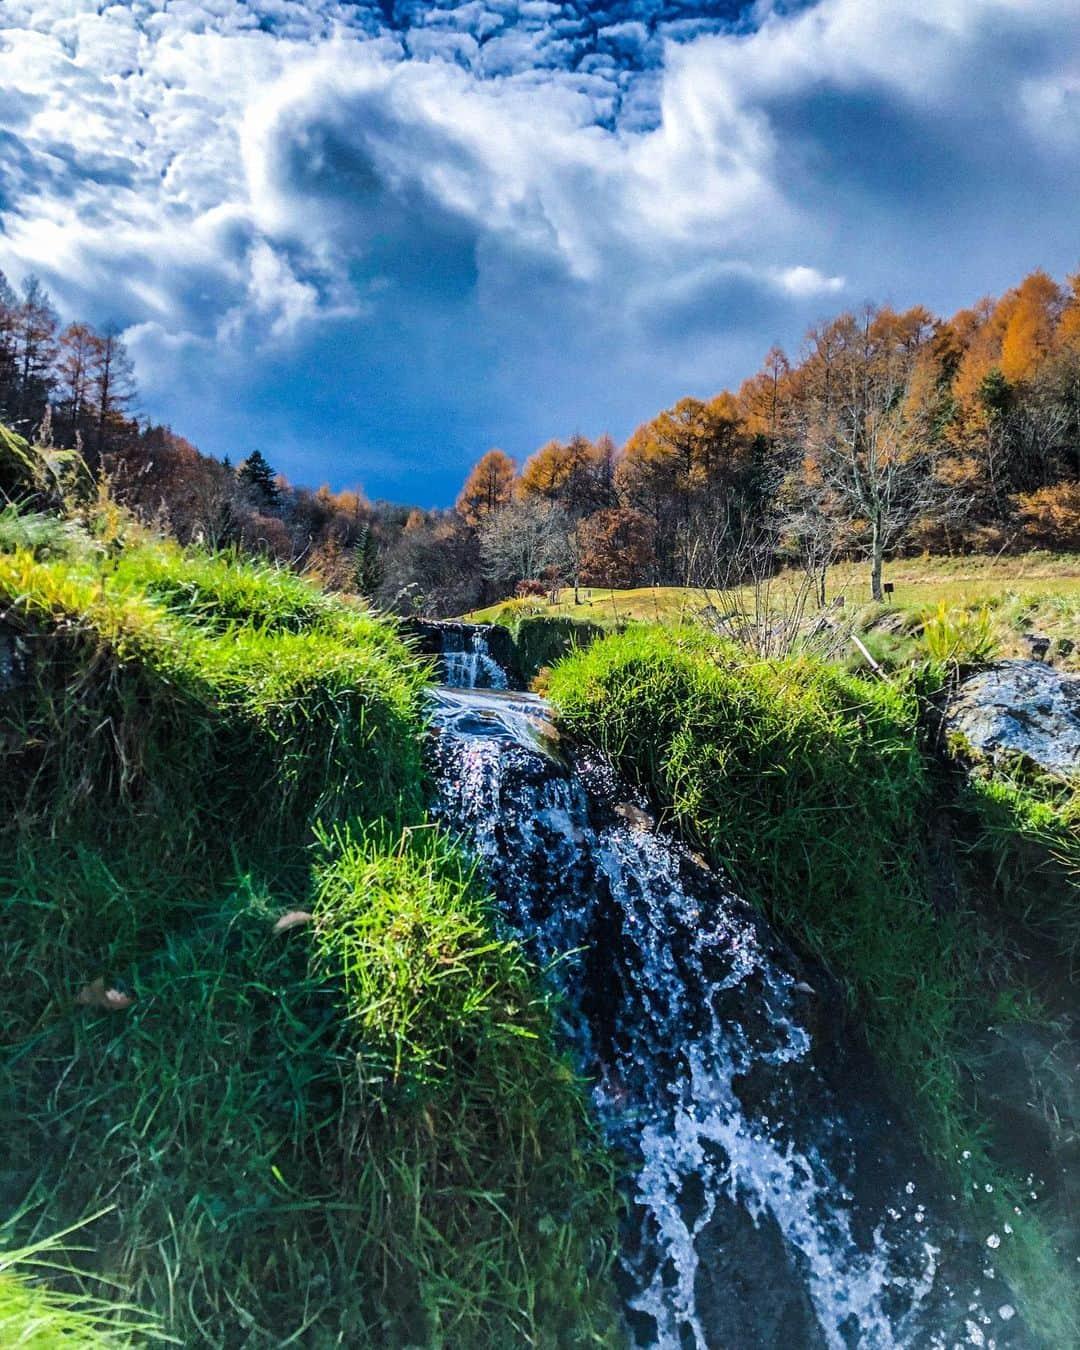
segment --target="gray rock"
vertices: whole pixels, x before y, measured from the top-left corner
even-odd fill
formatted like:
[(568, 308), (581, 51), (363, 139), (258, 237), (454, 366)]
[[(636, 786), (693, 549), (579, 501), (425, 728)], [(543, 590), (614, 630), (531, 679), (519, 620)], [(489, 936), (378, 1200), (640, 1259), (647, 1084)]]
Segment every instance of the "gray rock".
[(965, 679), (948, 707), (945, 724), (947, 733), (959, 733), (973, 749), (994, 760), (1020, 753), (1046, 772), (1065, 777), (1080, 771), (1080, 676), (1071, 675), (1033, 660), (1008, 660)]

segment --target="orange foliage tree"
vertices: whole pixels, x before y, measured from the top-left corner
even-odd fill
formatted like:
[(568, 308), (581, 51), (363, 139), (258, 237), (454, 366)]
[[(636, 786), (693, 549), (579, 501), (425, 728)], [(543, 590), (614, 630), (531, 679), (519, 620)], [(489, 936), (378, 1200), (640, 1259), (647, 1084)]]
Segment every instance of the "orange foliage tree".
[(516, 479), (516, 466), (513, 460), (499, 449), (494, 448), (482, 456), (467, 476), (456, 503), (458, 512), (468, 524), (475, 527), (480, 525), (488, 515), (507, 505), (512, 500)]

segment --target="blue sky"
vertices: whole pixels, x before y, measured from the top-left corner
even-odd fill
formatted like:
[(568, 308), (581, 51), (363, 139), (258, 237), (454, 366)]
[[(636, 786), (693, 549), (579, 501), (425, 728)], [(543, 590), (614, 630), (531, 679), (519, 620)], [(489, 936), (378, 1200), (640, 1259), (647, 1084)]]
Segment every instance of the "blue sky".
[(686, 392), (707, 396), (751, 373), (774, 340), (794, 351), (811, 321), (869, 298), (952, 311), (1042, 265), (1059, 276), (1080, 266), (1080, 0), (833, 0), (784, 5), (623, 0), (602, 6), (519, 0), (420, 3), (272, 0), (4, 0), (0, 8), (0, 266), (14, 280), (39, 272), (66, 316), (122, 325), (137, 365), (144, 413), (170, 423), (209, 452), (240, 457), (256, 445), (296, 482), (362, 485), (369, 494), (435, 505), (451, 501), (468, 465), (493, 444), (522, 459), (551, 435), (612, 433), (616, 438)]

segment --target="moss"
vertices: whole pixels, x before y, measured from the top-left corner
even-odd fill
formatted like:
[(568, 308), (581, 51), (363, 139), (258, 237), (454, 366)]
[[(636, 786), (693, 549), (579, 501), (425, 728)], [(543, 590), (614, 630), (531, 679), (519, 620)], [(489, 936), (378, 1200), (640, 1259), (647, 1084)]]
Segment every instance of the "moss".
[(47, 1232), (108, 1206), (67, 1290), (104, 1275), (184, 1344), (261, 1346), (281, 1343), (378, 1345), (606, 1342), (615, 1337), (608, 1273), (617, 1209), (613, 1177), (584, 1111), (581, 1087), (554, 1046), (551, 1016), (518, 949), (496, 938), (484, 896), (452, 848), (426, 825), (421, 743), (425, 670), (391, 625), (271, 567), (201, 554), (128, 532), (105, 547), (28, 547), (24, 536), (0, 553), (0, 607), (28, 653), (19, 683), (5, 696), (0, 794), (0, 1007), (5, 1045), (0, 1067), (0, 1204)]

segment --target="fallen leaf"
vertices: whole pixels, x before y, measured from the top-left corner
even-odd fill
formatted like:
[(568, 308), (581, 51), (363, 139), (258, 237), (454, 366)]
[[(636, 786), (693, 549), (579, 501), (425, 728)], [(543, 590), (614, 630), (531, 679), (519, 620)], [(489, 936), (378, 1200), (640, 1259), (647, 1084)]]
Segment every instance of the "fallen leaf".
[(133, 997), (114, 987), (108, 987), (103, 979), (98, 978), (82, 988), (77, 996), (77, 1003), (84, 1006), (96, 1007), (112, 1011), (120, 1011), (129, 1008), (136, 1001)]
[(308, 924), (312, 919), (312, 915), (305, 911), (290, 911), (280, 917), (274, 925), (273, 931), (277, 933), (283, 932)]

